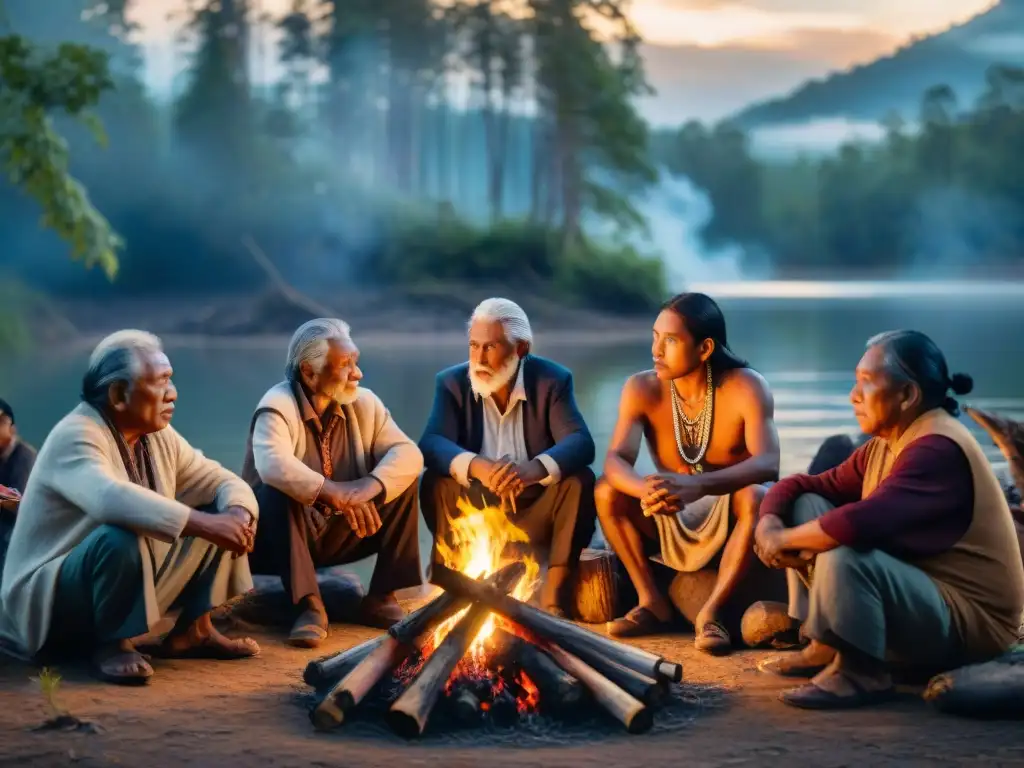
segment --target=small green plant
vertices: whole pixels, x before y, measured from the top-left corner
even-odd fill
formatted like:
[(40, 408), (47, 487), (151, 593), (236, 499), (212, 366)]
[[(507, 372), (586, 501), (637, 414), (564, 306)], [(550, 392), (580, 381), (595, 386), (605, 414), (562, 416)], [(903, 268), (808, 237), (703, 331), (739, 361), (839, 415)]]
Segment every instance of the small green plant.
[(48, 667), (43, 667), (38, 677), (31, 679), (38, 682), (41, 692), (55, 717), (65, 715), (66, 711), (57, 703), (57, 695), (60, 687), (61, 679), (61, 675), (55, 670)]

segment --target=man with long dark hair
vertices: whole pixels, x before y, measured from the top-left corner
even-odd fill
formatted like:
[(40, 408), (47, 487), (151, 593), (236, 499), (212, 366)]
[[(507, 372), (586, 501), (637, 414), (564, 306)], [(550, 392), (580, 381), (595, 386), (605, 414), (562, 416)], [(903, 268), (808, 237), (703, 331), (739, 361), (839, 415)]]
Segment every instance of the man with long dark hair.
[[(605, 460), (604, 475), (596, 487), (595, 498), (602, 529), (630, 575), (639, 597), (639, 606), (607, 627), (612, 635), (633, 636), (658, 632), (671, 618), (671, 605), (655, 584), (648, 555), (659, 549), (664, 564), (680, 572), (699, 571), (721, 554), (717, 583), (695, 620), (696, 648), (714, 654), (729, 653), (732, 641), (718, 616), (753, 561), (753, 534), (765, 483), (779, 478), (779, 441), (773, 421), (774, 404), (766, 381), (728, 348), (724, 316), (716, 303), (703, 293), (682, 293), (665, 304), (654, 325), (652, 345), (654, 368), (629, 377), (621, 395), (618, 419)], [(635, 469), (642, 436), (646, 437), (656, 472), (645, 477)]]

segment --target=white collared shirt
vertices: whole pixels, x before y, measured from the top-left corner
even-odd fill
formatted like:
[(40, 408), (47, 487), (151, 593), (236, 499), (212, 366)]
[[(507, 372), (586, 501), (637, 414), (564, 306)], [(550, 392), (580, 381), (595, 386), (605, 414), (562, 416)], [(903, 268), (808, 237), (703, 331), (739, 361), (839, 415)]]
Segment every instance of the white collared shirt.
[[(504, 414), (500, 412), (492, 396), (485, 397), (482, 407), (484, 423), (481, 449), (478, 455), (466, 450), (454, 458), (450, 465), (450, 475), (464, 486), (470, 486), (469, 465), (477, 455), (493, 460), (508, 454), (516, 464), (524, 464), (531, 460), (526, 447), (524, 435), (523, 414), (526, 396), (523, 378), (524, 365), (520, 364), (518, 374)], [(540, 454), (536, 457), (544, 466), (549, 474), (538, 484), (545, 486), (558, 482), (561, 474), (558, 464), (548, 455)], [(479, 400), (480, 396), (474, 392), (473, 397)]]

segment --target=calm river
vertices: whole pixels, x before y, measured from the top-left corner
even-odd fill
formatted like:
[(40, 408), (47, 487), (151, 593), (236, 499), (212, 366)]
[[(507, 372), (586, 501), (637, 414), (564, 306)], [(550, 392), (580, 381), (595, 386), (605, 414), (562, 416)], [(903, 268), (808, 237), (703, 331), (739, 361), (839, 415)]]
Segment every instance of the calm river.
[[(939, 297), (723, 299), (732, 347), (765, 376), (773, 389), (785, 474), (804, 469), (823, 438), (838, 432), (856, 433), (847, 397), (854, 367), (869, 336), (879, 331), (908, 326), (929, 333), (946, 353), (952, 370), (969, 372), (975, 379), (975, 391), (966, 401), (1024, 419), (1024, 342), (1021, 338), (1024, 302), (1020, 296), (948, 296)], [(260, 349), (221, 349), (171, 348), (170, 354), (180, 395), (174, 426), (206, 454), (236, 470), (240, 469), (250, 416), (258, 399), (268, 387), (282, 378), (285, 342)], [(614, 423), (621, 384), (630, 373), (650, 366), (649, 338), (644, 335), (628, 346), (549, 347), (539, 338), (535, 350), (572, 368), (579, 402), (598, 445), (597, 472)], [(22, 436), (38, 446), (54, 422), (75, 405), (86, 355), (54, 355), (43, 349), (38, 356), (4, 365), (0, 373), (0, 395), (15, 407)], [(465, 360), (465, 349), (450, 347), (408, 349), (376, 349), (362, 345), (364, 383), (382, 397), (400, 426), (417, 439), (431, 406), (434, 373), (443, 367)]]

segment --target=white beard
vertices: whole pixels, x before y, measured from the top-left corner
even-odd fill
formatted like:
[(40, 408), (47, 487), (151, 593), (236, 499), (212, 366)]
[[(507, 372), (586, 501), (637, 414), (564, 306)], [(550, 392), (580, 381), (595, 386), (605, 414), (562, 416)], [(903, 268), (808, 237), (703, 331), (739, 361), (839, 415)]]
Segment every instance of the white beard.
[(345, 387), (340, 387), (334, 392), (330, 393), (331, 398), (340, 405), (344, 406), (354, 403), (358, 398), (359, 391), (358, 386), (349, 389)]
[[(508, 384), (516, 374), (521, 360), (516, 354), (511, 354), (507, 360), (497, 371), (491, 372), (487, 369), (470, 364), (470, 381), (473, 392), (483, 398), (489, 397), (494, 393)], [(486, 371), (492, 374), (489, 379), (483, 379), (478, 375), (480, 371)]]

